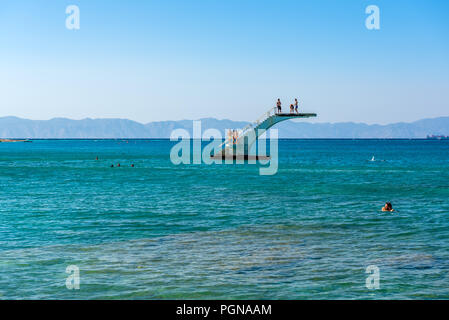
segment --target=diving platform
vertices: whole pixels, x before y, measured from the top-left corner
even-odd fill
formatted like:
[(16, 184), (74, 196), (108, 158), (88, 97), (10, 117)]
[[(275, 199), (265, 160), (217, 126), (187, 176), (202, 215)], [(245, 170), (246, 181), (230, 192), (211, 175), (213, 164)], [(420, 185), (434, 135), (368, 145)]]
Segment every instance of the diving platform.
[(269, 156), (263, 156), (249, 155), (252, 146), (264, 132), (276, 124), (280, 122), (292, 119), (317, 117), (317, 113), (299, 113), (295, 112), (291, 113), (281, 113), (277, 112), (277, 107), (270, 109), (255, 121), (249, 124), (240, 130), (235, 130), (230, 132), (224, 142), (218, 147), (219, 151), (210, 157), (214, 159), (240, 159), (244, 160), (253, 159), (269, 159)]

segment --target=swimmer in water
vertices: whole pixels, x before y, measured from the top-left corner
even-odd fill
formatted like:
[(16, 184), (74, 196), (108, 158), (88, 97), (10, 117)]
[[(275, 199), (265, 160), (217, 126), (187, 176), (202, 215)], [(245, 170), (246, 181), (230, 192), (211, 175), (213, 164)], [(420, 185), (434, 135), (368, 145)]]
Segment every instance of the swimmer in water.
[(117, 167), (120, 167), (120, 163), (119, 164), (118, 162)]
[(134, 164), (131, 164), (131, 167), (134, 167)]
[(395, 210), (392, 207), (392, 206), (391, 202), (386, 202), (385, 206), (383, 208), (382, 206), (382, 211), (384, 212), (388, 211), (386, 212), (392, 212)]
[(110, 167), (113, 168), (114, 166), (112, 163)]

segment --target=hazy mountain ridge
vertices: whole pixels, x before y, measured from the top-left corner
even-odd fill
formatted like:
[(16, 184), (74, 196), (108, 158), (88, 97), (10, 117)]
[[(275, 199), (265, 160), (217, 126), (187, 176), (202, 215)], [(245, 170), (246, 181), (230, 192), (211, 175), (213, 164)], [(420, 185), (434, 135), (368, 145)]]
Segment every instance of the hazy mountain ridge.
[[(125, 119), (90, 119), (74, 120), (63, 118), (55, 118), (48, 120), (31, 120), (14, 117), (1, 117), (0, 122), (0, 138), (117, 138), (169, 138), (173, 129), (185, 129), (192, 134), (192, 121), (190, 120), (152, 122), (145, 124)], [(409, 123), (396, 123), (385, 125), (370, 125), (362, 123), (347, 122), (343, 123), (311, 123), (306, 120), (300, 122), (286, 121), (275, 126), (279, 131), (279, 138), (425, 138), (428, 134), (443, 135), (449, 135), (449, 116), (430, 119), (425, 119)], [(225, 120), (210, 118), (200, 119), (203, 133), (207, 128), (214, 128), (220, 130), (224, 135), (224, 130), (230, 128), (243, 128), (248, 122)]]

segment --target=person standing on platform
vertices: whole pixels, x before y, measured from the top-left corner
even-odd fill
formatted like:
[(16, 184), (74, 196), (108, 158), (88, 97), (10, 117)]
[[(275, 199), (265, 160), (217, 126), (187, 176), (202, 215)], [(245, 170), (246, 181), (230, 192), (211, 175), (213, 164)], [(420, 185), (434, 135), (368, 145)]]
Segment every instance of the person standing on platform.
[(281, 108), (281, 103), (280, 99), (278, 99), (276, 104), (277, 108), (277, 112), (280, 113), (281, 113), (282, 109)]

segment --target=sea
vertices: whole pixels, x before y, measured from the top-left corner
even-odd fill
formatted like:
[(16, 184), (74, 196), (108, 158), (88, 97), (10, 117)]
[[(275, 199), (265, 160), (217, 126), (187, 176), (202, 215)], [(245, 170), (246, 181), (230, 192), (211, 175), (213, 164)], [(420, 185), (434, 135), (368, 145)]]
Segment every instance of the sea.
[[(278, 172), (273, 175), (260, 175), (261, 164), (173, 164), (169, 153), (176, 143), (168, 140), (40, 140), (0, 143), (0, 299), (449, 299), (449, 140), (278, 140)], [(380, 211), (386, 201), (391, 201), (395, 212)]]

